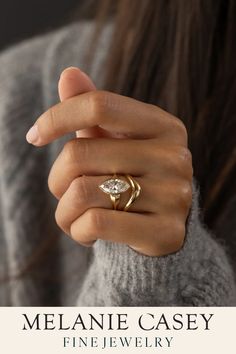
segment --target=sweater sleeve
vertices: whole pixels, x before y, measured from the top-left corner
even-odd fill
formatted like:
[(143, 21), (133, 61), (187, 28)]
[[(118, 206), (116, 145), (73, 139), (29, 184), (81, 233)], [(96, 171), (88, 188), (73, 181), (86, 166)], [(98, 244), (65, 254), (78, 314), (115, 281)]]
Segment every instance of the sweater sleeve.
[(94, 256), (81, 292), (77, 301), (77, 305), (82, 306), (206, 306), (233, 306), (236, 302), (236, 294), (234, 278), (232, 268), (227, 255), (223, 247), (215, 241), (213, 237), (201, 221), (199, 206), (199, 188), (194, 178), (192, 204), (186, 225), (186, 234), (183, 247), (177, 252), (169, 255), (157, 257), (151, 257), (139, 254), (128, 246), (124, 244), (120, 244), (102, 240), (98, 240), (94, 246)]

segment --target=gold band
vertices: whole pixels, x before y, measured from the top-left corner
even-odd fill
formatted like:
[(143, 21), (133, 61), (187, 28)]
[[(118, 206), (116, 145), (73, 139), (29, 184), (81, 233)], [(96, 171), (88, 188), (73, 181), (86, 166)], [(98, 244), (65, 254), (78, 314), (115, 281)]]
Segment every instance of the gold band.
[(110, 198), (112, 202), (113, 206), (113, 209), (116, 210), (118, 209), (118, 205), (120, 201), (120, 194), (116, 195), (114, 195), (110, 194)]
[(130, 175), (126, 175), (126, 176), (130, 182), (132, 190), (132, 192), (130, 198), (127, 203), (123, 209), (125, 211), (127, 211), (129, 208), (138, 197), (140, 195), (141, 189), (141, 188), (137, 181), (134, 180)]

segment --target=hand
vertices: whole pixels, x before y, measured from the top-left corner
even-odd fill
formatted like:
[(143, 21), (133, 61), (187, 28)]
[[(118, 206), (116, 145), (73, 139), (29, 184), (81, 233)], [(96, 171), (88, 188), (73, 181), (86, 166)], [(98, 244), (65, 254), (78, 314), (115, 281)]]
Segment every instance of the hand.
[[(37, 146), (43, 146), (68, 133), (77, 131), (77, 137), (66, 143), (51, 169), (48, 181), (50, 191), (59, 200), (55, 215), (57, 223), (61, 229), (79, 243), (90, 247), (97, 239), (101, 239), (125, 243), (139, 253), (150, 256), (160, 256), (178, 251), (183, 245), (186, 229), (186, 220), (191, 206), (192, 196), (192, 178), (193, 172), (191, 154), (187, 146), (187, 133), (184, 124), (178, 119), (154, 105), (148, 104), (110, 92), (98, 91), (88, 77), (77, 69), (71, 68), (64, 71), (59, 82), (59, 92), (62, 102), (54, 106), (40, 116), (27, 136), (27, 141)], [(128, 211), (113, 210), (109, 196), (101, 191), (98, 186), (107, 179), (112, 177), (115, 172), (119, 175), (131, 174), (142, 188), (139, 198), (133, 203)], [(121, 195), (119, 209), (123, 208), (129, 197), (129, 191)]]

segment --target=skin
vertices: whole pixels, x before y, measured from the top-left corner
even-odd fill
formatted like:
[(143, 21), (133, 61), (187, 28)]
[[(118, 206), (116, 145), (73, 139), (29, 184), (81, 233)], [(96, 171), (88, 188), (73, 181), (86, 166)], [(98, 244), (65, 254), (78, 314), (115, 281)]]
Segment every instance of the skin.
[[(192, 203), (192, 179), (193, 173), (191, 153), (188, 148), (188, 138), (186, 129), (182, 121), (154, 105), (148, 104), (123, 96), (109, 92), (97, 90), (91, 79), (77, 68), (69, 68), (62, 72), (58, 87), (61, 102), (44, 112), (36, 121), (31, 132), (27, 134), (27, 141), (37, 146), (43, 146), (68, 133), (75, 132), (77, 136), (66, 143), (51, 169), (48, 180), (49, 189), (58, 200), (55, 216), (58, 226), (76, 241), (85, 246), (92, 246), (97, 239), (101, 239), (124, 243), (137, 252), (149, 256), (161, 256), (176, 252), (182, 248), (186, 232), (186, 220)], [(112, 177), (115, 172), (119, 175), (129, 174), (133, 176), (142, 188), (140, 195), (127, 212), (120, 210), (113, 210), (109, 196), (97, 187), (107, 179)], [(121, 196), (119, 209), (123, 208), (129, 198), (130, 189)]]

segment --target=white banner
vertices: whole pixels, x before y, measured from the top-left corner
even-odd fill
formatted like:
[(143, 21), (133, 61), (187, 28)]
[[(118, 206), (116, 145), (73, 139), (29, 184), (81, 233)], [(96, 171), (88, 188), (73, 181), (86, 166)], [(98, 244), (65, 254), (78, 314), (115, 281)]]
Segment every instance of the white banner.
[(236, 334), (235, 330), (236, 308), (228, 307), (118, 307), (20, 307), (9, 308), (2, 307), (0, 311), (0, 352), (4, 354), (13, 354), (17, 353), (32, 354), (53, 353), (51, 354), (80, 353), (171, 353), (182, 354), (219, 353), (231, 354), (236, 353), (236, 346), (235, 342)]

